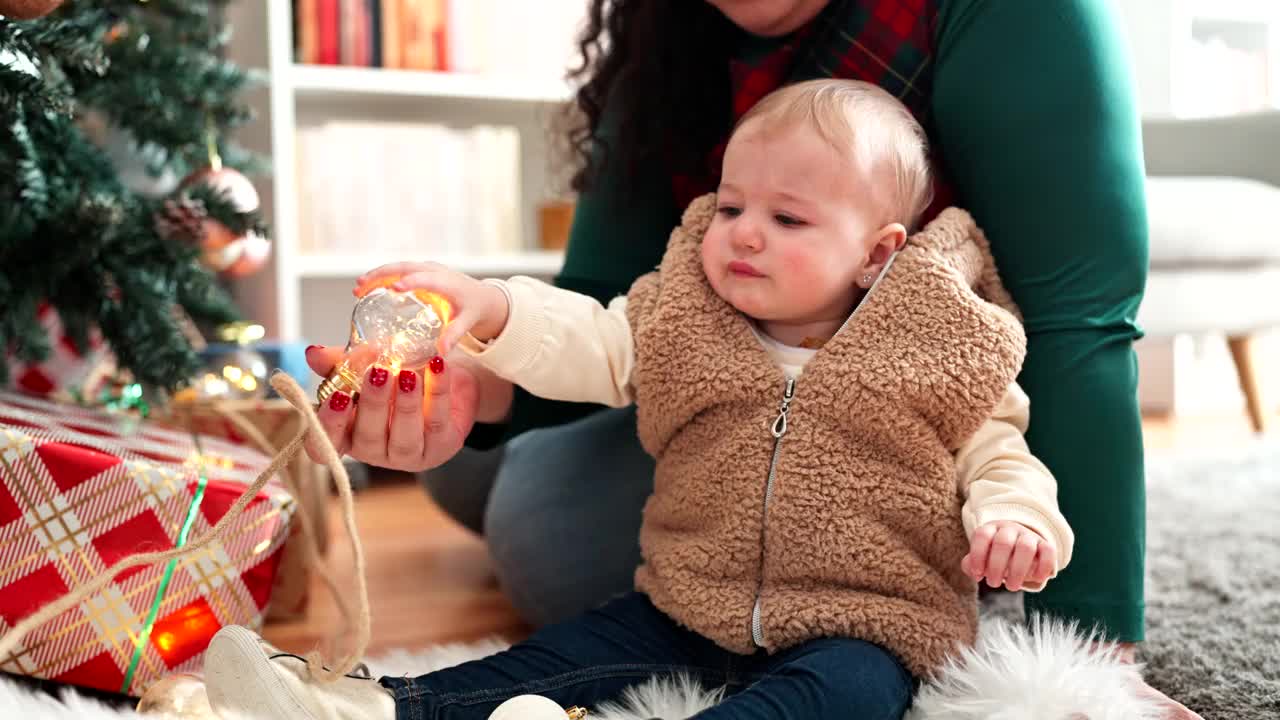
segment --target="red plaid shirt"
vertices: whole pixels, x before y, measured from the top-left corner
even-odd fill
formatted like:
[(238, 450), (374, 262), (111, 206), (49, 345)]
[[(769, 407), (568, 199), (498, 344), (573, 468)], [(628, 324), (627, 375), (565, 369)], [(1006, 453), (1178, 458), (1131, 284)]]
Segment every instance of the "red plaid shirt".
[[(787, 83), (822, 77), (848, 78), (876, 83), (900, 99), (926, 129), (932, 79), (935, 23), (940, 0), (833, 0), (817, 17), (790, 37), (785, 43), (755, 63), (730, 60), (734, 122), (766, 95)], [(701, 177), (674, 175), (673, 190), (678, 207), (683, 208), (696, 197), (716, 189), (727, 138), (714, 149), (708, 159), (708, 172)], [(935, 200), (924, 218), (926, 222), (951, 203), (952, 193), (939, 168), (935, 168)]]

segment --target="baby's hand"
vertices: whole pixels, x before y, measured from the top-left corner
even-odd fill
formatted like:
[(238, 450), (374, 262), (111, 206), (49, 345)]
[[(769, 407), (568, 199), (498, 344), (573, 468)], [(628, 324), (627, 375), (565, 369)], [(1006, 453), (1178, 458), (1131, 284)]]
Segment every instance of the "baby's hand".
[(436, 263), (393, 263), (379, 267), (361, 276), (354, 291), (358, 298), (378, 287), (387, 287), (399, 291), (423, 290), (441, 295), (452, 305), (453, 316), (442, 332), (439, 342), (441, 355), (447, 354), (466, 333), (470, 332), (479, 340), (486, 341), (500, 335), (507, 322), (509, 310), (506, 295), (501, 289)]
[(980, 582), (985, 578), (992, 588), (1005, 584), (1010, 591), (1018, 591), (1026, 584), (1041, 586), (1052, 575), (1056, 562), (1056, 549), (1038, 533), (1019, 523), (1011, 521), (996, 521), (979, 526), (974, 532), (969, 553), (961, 560), (961, 568), (967, 575)]

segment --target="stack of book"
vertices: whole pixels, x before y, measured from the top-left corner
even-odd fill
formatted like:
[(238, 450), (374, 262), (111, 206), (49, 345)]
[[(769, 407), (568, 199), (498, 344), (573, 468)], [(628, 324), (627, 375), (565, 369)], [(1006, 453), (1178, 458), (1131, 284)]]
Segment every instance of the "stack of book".
[(405, 260), (423, 260), (442, 255), (495, 254), (522, 251), (520, 191), (520, 141), (517, 129), (503, 126), (476, 126), (461, 130), (438, 125), (338, 122), (298, 129), (300, 229), (301, 250), (308, 254), (403, 253)]
[(574, 39), (581, 26), (587, 2), (581, 0), (294, 0), (295, 58), (300, 63), (458, 72), (551, 79), (562, 77), (574, 56)]
[(447, 0), (294, 0), (294, 18), (297, 61), (302, 63), (435, 70), (447, 70), (447, 37), (446, 24)]

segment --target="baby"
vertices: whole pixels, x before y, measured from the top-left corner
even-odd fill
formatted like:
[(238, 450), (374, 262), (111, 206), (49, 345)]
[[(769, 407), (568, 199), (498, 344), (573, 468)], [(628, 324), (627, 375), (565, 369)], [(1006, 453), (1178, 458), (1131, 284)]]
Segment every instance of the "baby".
[[(686, 673), (708, 687), (725, 687), (724, 700), (697, 718), (902, 718), (917, 680), (938, 669), (951, 651), (976, 637), (976, 583), (1037, 591), (1069, 562), (1074, 536), (1057, 508), (1055, 480), (1025, 445), (1029, 401), (1016, 384), (1026, 339), (984, 239), (967, 214), (952, 208), (907, 241), (929, 202), (931, 182), (922, 130), (904, 107), (876, 85), (819, 79), (781, 89), (760, 102), (740, 121), (727, 145), (718, 192), (691, 203), (659, 266), (608, 305), (528, 278), (480, 281), (429, 262), (403, 275), (393, 287), (437, 292), (453, 302), (455, 317), (440, 339), (442, 353), (457, 346), (493, 372), (545, 398), (637, 406), (640, 439), (657, 461), (654, 493), (645, 507), (635, 591), (490, 658), (415, 678), (347, 679), (328, 685), (308, 682), (300, 660), (277, 653), (242, 628), (220, 632), (207, 671), (211, 699), (233, 712), (316, 718), (487, 718), (502, 702), (517, 698), (494, 717), (564, 718), (563, 705), (595, 705), (652, 676)], [(272, 679), (251, 688), (231, 683), (231, 666)], [(362, 289), (386, 282), (396, 266), (361, 277)]]

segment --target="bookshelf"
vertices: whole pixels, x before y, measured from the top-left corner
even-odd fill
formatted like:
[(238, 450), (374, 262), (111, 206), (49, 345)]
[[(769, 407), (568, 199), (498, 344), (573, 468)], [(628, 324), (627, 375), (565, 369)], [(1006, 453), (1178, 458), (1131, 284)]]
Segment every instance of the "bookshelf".
[[(537, 249), (537, 207), (553, 197), (547, 130), (557, 108), (572, 96), (569, 87), (559, 78), (531, 80), (436, 72), (296, 64), (293, 53), (293, 20), (290, 0), (237, 0), (226, 10), (235, 32), (229, 51), (234, 61), (263, 71), (267, 83), (249, 98), (258, 119), (237, 135), (242, 144), (271, 158), (272, 175), (255, 179), (272, 227), (274, 244), (271, 265), (254, 276), (237, 281), (234, 290), (244, 312), (265, 325), (271, 337), (331, 344), (343, 341), (348, 333), (351, 281), (363, 272), (384, 263), (405, 260), (434, 260), (478, 276), (530, 275), (549, 278), (560, 269), (563, 253)], [(334, 120), (436, 123), (461, 128), (485, 124), (514, 126), (520, 134), (520, 249), (512, 252), (432, 254), (426, 241), (421, 255), (379, 249), (372, 240), (367, 252), (320, 253), (304, 250), (305, 212), (298, 169), (297, 130)]]
[(494, 105), (511, 104), (553, 104), (567, 101), (570, 96), (569, 86), (557, 82), (535, 85), (521, 81), (453, 73), (371, 68), (290, 64), (285, 75), (297, 98), (304, 102), (329, 99), (394, 98), (426, 99), (439, 102), (474, 100)]
[[(520, 253), (449, 254), (430, 257), (431, 260), (466, 273), (479, 276), (504, 276), (516, 274), (547, 276), (557, 273), (563, 261), (563, 254), (555, 251), (531, 250)], [(376, 254), (360, 255), (332, 253), (321, 255), (305, 255), (298, 257), (297, 272), (302, 278), (320, 278), (341, 279), (354, 277), (352, 268), (368, 269), (381, 265), (398, 261), (404, 258), (390, 254), (382, 255)]]

